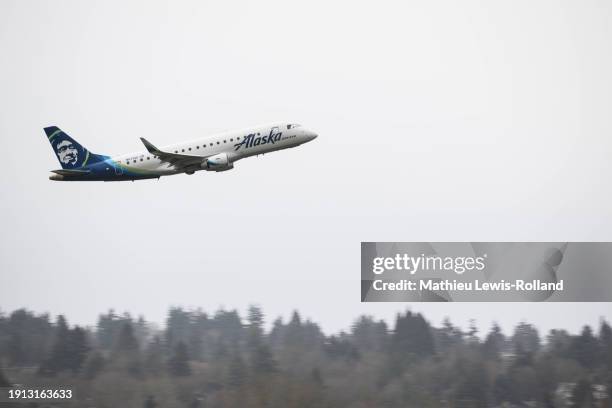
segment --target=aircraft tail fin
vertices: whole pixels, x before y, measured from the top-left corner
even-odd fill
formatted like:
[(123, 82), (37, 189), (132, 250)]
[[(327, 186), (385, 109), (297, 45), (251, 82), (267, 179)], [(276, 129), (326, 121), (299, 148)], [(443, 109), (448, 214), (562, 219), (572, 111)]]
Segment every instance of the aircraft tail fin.
[(45, 127), (44, 130), (53, 149), (63, 169), (73, 169), (82, 167), (86, 165), (106, 160), (106, 156), (95, 154), (91, 152), (56, 126)]

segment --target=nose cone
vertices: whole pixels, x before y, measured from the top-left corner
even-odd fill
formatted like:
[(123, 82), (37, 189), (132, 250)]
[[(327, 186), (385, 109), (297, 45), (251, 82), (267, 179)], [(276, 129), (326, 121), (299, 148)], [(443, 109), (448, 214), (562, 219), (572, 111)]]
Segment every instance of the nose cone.
[(307, 141), (311, 141), (317, 138), (318, 136), (318, 134), (314, 132), (309, 130), (305, 130), (304, 133), (305, 138), (306, 136)]

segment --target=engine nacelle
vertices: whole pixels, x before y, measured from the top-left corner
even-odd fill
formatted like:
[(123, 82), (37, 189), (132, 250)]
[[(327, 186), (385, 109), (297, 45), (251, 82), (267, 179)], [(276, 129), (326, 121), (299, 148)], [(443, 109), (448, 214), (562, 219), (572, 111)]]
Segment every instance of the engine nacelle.
[(208, 171), (214, 171), (219, 172), (229, 170), (233, 168), (233, 164), (228, 157), (227, 153), (221, 153), (210, 157), (203, 161), (201, 165), (202, 168)]

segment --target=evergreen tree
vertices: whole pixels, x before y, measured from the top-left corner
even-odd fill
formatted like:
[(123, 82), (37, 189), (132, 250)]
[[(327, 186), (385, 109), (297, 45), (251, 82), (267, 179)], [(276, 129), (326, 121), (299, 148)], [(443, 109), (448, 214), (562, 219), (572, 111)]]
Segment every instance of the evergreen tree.
[(549, 333), (547, 337), (547, 344), (548, 350), (553, 356), (563, 358), (567, 358), (569, 355), (572, 342), (572, 337), (568, 332), (564, 330), (552, 329)]
[(169, 348), (172, 349), (180, 342), (187, 344), (190, 340), (191, 334), (191, 327), (192, 313), (181, 308), (171, 308), (166, 321), (166, 342)]
[(437, 350), (441, 353), (447, 352), (453, 348), (459, 345), (463, 344), (463, 334), (461, 330), (453, 325), (447, 316), (443, 321), (442, 327), (434, 332), (436, 342)]
[(41, 365), (39, 372), (44, 375), (54, 375), (65, 370), (70, 370), (74, 373), (80, 370), (86, 358), (89, 348), (87, 338), (85, 331), (77, 326), (73, 330), (69, 329), (66, 319), (60, 315), (57, 320), (56, 327), (55, 342), (48, 358)]
[(498, 324), (495, 322), (483, 345), (483, 351), (486, 357), (492, 359), (498, 359), (502, 350), (505, 339)]
[(220, 335), (220, 339), (224, 344), (225, 346), (233, 349), (237, 348), (243, 337), (243, 325), (240, 316), (236, 310), (228, 311), (218, 310), (213, 319), (212, 325)]
[(434, 337), (429, 325), (421, 315), (408, 311), (404, 314), (397, 314), (396, 319), (395, 328), (390, 337), (388, 351), (385, 356), (386, 362), (386, 368), (381, 376), (380, 384), (385, 384), (389, 381), (393, 381), (404, 373), (409, 366), (429, 357), (435, 353)]
[(144, 316), (140, 315), (136, 321), (133, 326), (134, 334), (135, 338), (136, 338), (139, 349), (143, 348), (147, 342), (149, 338), (149, 328)]
[(126, 319), (123, 324), (116, 341), (112, 358), (114, 362), (114, 364), (126, 370), (130, 375), (139, 376), (142, 374), (142, 363), (140, 355), (138, 342), (135, 336), (132, 323)]
[(102, 349), (109, 350), (113, 350), (116, 345), (118, 337), (125, 323), (128, 323), (132, 324), (132, 318), (128, 313), (124, 313), (122, 316), (118, 316), (112, 309), (106, 314), (99, 315), (96, 334), (98, 343)]
[(355, 345), (351, 342), (350, 338), (343, 331), (337, 336), (331, 336), (328, 340), (324, 345), (324, 349), (326, 353), (330, 358), (335, 359), (342, 359), (346, 361), (351, 361), (356, 360), (360, 358), (360, 354), (358, 350)]
[(227, 381), (230, 386), (236, 387), (240, 387), (246, 383), (247, 375), (247, 371), (246, 367), (242, 358), (239, 354), (235, 354), (230, 361), (228, 369), (228, 377)]
[(0, 352), (6, 352), (8, 365), (21, 367), (38, 365), (44, 360), (48, 353), (53, 335), (53, 327), (49, 320), (49, 315), (43, 314), (38, 316), (24, 309), (20, 309), (11, 313), (8, 318), (3, 316), (0, 320)]
[(87, 358), (87, 356), (90, 350), (86, 331), (78, 326), (75, 326), (69, 333), (68, 340), (69, 338), (69, 345), (70, 355), (69, 362), (66, 368), (70, 369), (74, 372), (79, 372)]
[(532, 355), (538, 351), (540, 347), (540, 341), (538, 331), (531, 325), (521, 321), (516, 327), (512, 337), (512, 342), (514, 346), (516, 354), (522, 353), (523, 354), (528, 354)]
[(271, 373), (276, 371), (276, 364), (273, 356), (268, 345), (267, 344), (261, 343), (253, 350), (251, 356), (252, 366), (252, 370), (256, 373)]
[(275, 371), (276, 367), (271, 350), (265, 341), (263, 328), (264, 322), (264, 315), (260, 308), (254, 306), (250, 306), (248, 314), (248, 330), (247, 345), (249, 353), (249, 358), (251, 365), (251, 369), (255, 374), (270, 373)]
[[(612, 378), (612, 327), (604, 320), (602, 320), (600, 326), (599, 334), (598, 338), (599, 342), (599, 348), (601, 351), (603, 358), (602, 362), (605, 366), (608, 372), (611, 373)], [(612, 390), (610, 390), (610, 394), (612, 394)]]
[(208, 336), (212, 327), (208, 315), (200, 310), (191, 314), (190, 331), (188, 342), (188, 348), (190, 351), (191, 358), (200, 361), (206, 360), (209, 356), (210, 350), (207, 345), (209, 339)]
[(470, 319), (469, 324), (469, 328), (467, 334), (467, 340), (472, 344), (478, 344), (480, 341), (478, 335), (479, 330), (478, 329), (476, 322), (474, 319)]
[(24, 342), (21, 333), (17, 332), (13, 332), (9, 336), (7, 347), (8, 361), (11, 366), (22, 366), (27, 364), (27, 356), (26, 352), (24, 348)]
[(273, 323), (272, 328), (269, 334), (268, 339), (270, 346), (276, 351), (282, 348), (285, 342), (285, 334), (286, 330), (282, 320), (279, 316)]
[(115, 354), (130, 354), (138, 352), (138, 342), (135, 336), (134, 331), (132, 325), (128, 320), (123, 324), (115, 345)]
[(168, 365), (169, 371), (171, 375), (178, 376), (187, 376), (191, 374), (191, 369), (189, 364), (189, 360), (187, 348), (185, 344), (181, 341), (175, 346), (173, 355), (169, 360)]
[(248, 347), (253, 350), (259, 347), (263, 342), (263, 338), (264, 334), (263, 330), (264, 318), (262, 311), (258, 307), (254, 306), (250, 306), (247, 319), (248, 323), (247, 327), (248, 331), (247, 342)]
[(249, 307), (247, 320), (249, 329), (253, 331), (257, 331), (260, 335), (263, 334), (264, 315), (262, 310), (258, 306), (252, 305)]
[(421, 314), (414, 314), (409, 311), (404, 315), (398, 315), (394, 332), (391, 338), (391, 351), (394, 357), (405, 363), (411, 361), (433, 355), (435, 351), (434, 346), (434, 342), (430, 327)]
[(97, 375), (101, 373), (104, 368), (106, 364), (106, 360), (100, 352), (97, 351), (90, 354), (84, 365), (83, 372), (85, 378), (91, 380), (97, 377)]
[(284, 341), (285, 347), (301, 347), (303, 344), (302, 327), (302, 323), (301, 318), (298, 312), (294, 311), (291, 319), (285, 328)]
[(387, 339), (387, 324), (383, 321), (376, 322), (370, 316), (361, 316), (352, 326), (351, 335), (356, 346), (359, 350), (368, 351), (382, 351), (386, 345)]
[(599, 341), (593, 336), (592, 329), (588, 326), (584, 326), (581, 334), (573, 339), (570, 349), (570, 355), (585, 367), (588, 368), (593, 368), (599, 364), (600, 356)]
[(160, 374), (164, 368), (164, 359), (165, 349), (159, 336), (155, 336), (151, 342), (148, 346), (146, 350), (144, 360), (144, 364), (145, 372), (149, 375), (155, 376)]
[(460, 371), (462, 373), (461, 377), (457, 379), (456, 389), (454, 395), (454, 406), (459, 407), (484, 408), (487, 407), (487, 391), (488, 387), (486, 370), (482, 361), (464, 361)]
[(321, 346), (325, 339), (325, 337), (322, 333), (318, 325), (307, 319), (302, 325), (302, 346), (305, 351), (313, 351), (317, 349)]

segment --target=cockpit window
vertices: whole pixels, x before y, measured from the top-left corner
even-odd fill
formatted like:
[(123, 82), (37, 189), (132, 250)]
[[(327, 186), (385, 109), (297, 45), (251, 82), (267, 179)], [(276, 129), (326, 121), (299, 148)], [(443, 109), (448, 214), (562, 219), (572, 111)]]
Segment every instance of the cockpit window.
[(291, 129), (296, 128), (302, 126), (298, 124), (288, 124), (287, 127), (287, 129)]

